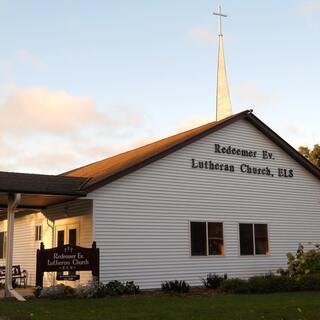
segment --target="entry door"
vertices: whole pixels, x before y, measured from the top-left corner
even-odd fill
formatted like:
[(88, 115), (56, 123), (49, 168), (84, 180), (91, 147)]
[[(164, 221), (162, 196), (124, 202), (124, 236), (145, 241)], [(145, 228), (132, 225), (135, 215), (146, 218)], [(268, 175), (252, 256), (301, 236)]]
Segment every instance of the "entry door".
[(77, 224), (71, 224), (69, 225), (57, 226), (56, 229), (56, 244), (57, 246), (61, 246), (65, 244), (78, 245), (79, 245), (79, 225)]
[[(79, 245), (79, 225), (77, 224), (71, 224), (69, 225), (57, 226), (56, 229), (56, 246), (63, 246), (64, 244)], [(69, 275), (74, 275), (77, 273), (74, 271), (68, 271)], [(58, 272), (58, 274), (63, 274), (63, 272)]]

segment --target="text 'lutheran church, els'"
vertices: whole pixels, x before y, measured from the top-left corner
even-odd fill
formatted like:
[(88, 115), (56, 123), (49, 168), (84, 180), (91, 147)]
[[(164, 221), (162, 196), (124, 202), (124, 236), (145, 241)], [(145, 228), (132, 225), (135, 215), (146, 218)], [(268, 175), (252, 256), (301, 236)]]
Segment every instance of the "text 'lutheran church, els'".
[[(216, 103), (216, 121), (204, 125), (59, 175), (47, 175), (0, 172), (0, 266), (20, 265), (27, 273), (26, 283), (32, 286), (36, 283), (36, 254), (42, 241), (45, 249), (62, 246), (66, 244), (90, 248), (94, 241), (99, 251), (98, 265), (100, 281), (105, 282), (112, 280), (135, 281), (142, 289), (159, 288), (162, 281), (173, 280), (185, 280), (196, 287), (208, 273), (226, 274), (230, 277), (247, 277), (276, 271), (280, 267), (286, 267), (286, 253), (297, 249), (299, 243), (320, 242), (320, 171), (307, 160), (249, 110), (233, 115), (228, 86), (220, 21)], [(75, 285), (86, 282), (92, 278), (91, 271), (44, 272), (43, 286), (61, 283)], [(221, 21), (221, 10), (217, 15)]]

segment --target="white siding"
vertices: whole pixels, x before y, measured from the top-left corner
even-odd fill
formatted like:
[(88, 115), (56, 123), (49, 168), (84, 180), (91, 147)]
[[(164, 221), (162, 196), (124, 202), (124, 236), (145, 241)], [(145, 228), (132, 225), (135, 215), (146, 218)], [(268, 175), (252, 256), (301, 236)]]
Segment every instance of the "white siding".
[[(157, 288), (163, 280), (182, 279), (187, 280), (193, 285), (199, 285), (202, 279), (208, 272), (226, 273), (230, 276), (240, 276), (244, 277), (275, 270), (286, 265), (286, 252), (295, 251), (300, 241), (320, 241), (320, 181), (312, 175), (249, 123), (244, 120), (240, 120), (172, 154), (115, 181), (91, 193), (90, 198), (94, 199), (94, 221), (95, 239), (100, 250), (100, 272), (102, 281), (117, 280), (134, 280), (143, 288)], [(190, 257), (189, 220), (202, 220), (224, 222), (225, 256)], [(238, 222), (259, 222), (268, 224), (270, 256), (239, 256)], [(294, 168), (294, 178), (286, 178), (251, 175), (239, 172), (239, 165), (243, 163), (264, 167), (269, 166), (276, 173), (277, 167)], [(195, 169), (191, 168), (191, 158), (234, 164), (236, 168), (235, 173)], [(233, 155), (221, 155), (213, 152), (215, 143), (256, 150), (260, 153), (258, 158), (250, 159)], [(273, 152), (275, 160), (263, 160), (260, 156), (263, 149)]]
[[(35, 241), (35, 226), (41, 223), (43, 231), (43, 241), (46, 249), (55, 246), (55, 240), (53, 236), (53, 229), (48, 226), (54, 227), (75, 224), (79, 225), (79, 241), (78, 245), (85, 247), (91, 247), (92, 243), (92, 215), (81, 215), (79, 216), (56, 220), (53, 226), (53, 221), (48, 221), (46, 217), (41, 213), (36, 213), (20, 217), (15, 218), (14, 239), (14, 243), (13, 264), (19, 264), (24, 269), (28, 271), (28, 285), (35, 285), (36, 273), (36, 251), (40, 246), (40, 241)], [(80, 273), (80, 281), (70, 282), (64, 282), (68, 285), (76, 286), (79, 283), (84, 283), (91, 279), (91, 272), (84, 271)], [(44, 284), (46, 287), (55, 283), (55, 273), (45, 273), (44, 278)], [(5, 220), (0, 221), (0, 231), (7, 231), (7, 221)], [(0, 258), (0, 265), (5, 265), (5, 260)], [(79, 210), (79, 214), (81, 214), (81, 210)]]
[[(13, 264), (19, 264), (21, 268), (27, 270), (28, 274), (28, 285), (35, 285), (36, 269), (36, 251), (40, 246), (40, 241), (35, 241), (35, 225), (42, 225), (42, 230), (43, 240), (42, 240), (47, 248), (51, 248), (52, 238), (52, 232), (50, 228), (47, 223), (47, 220), (40, 211), (39, 213), (31, 214), (15, 218), (14, 235), (14, 243)], [(0, 221), (0, 231), (7, 231), (7, 220), (2, 220), (4, 221)], [(3, 258), (0, 262), (1, 265), (5, 265), (5, 261)]]

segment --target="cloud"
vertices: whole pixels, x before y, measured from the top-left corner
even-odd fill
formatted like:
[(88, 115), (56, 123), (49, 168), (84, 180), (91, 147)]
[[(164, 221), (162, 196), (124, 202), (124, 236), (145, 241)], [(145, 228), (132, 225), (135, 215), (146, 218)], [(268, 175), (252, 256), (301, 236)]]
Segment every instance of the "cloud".
[(213, 43), (215, 36), (211, 30), (212, 29), (210, 29), (206, 27), (195, 27), (190, 30), (188, 35), (189, 35), (190, 38), (198, 42), (209, 44)]
[(52, 90), (42, 87), (23, 88), (1, 87), (0, 91), (3, 95), (0, 101), (0, 153), (1, 159), (0, 170), (9, 171), (39, 172), (48, 173), (59, 173), (76, 167), (123, 151), (123, 143), (124, 137), (130, 137), (130, 141), (135, 140), (144, 129), (145, 123), (144, 116), (123, 105), (110, 106), (105, 108), (106, 112), (99, 111), (92, 97), (74, 96), (62, 90)]
[(279, 97), (277, 97), (277, 96), (264, 91), (250, 84), (240, 84), (242, 85), (238, 85), (235, 89), (235, 95), (237, 96), (238, 100), (242, 107), (250, 108), (253, 107), (257, 108), (266, 107), (275, 103), (279, 101)]

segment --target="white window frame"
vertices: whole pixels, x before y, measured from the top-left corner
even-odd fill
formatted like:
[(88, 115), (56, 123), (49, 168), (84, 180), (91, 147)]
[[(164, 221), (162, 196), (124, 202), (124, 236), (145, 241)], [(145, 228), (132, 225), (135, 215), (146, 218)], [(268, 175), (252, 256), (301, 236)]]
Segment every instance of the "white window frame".
[[(201, 220), (189, 220), (189, 256), (192, 258), (202, 258), (207, 257), (205, 258), (211, 257), (215, 257), (213, 258), (220, 257), (224, 257), (225, 255), (225, 244), (224, 233), (225, 235), (224, 228), (224, 223), (221, 221)], [(191, 222), (206, 223), (206, 255), (192, 255), (191, 233), (191, 232)], [(218, 223), (222, 224), (222, 238), (224, 247), (223, 254), (217, 255), (210, 255), (209, 252), (209, 248), (208, 229), (208, 224), (210, 223)]]
[[(269, 238), (270, 240), (269, 233), (269, 224), (265, 222), (238, 222), (238, 255), (241, 257), (262, 257), (266, 257), (270, 256), (270, 243)], [(243, 255), (241, 254), (240, 235), (240, 224), (250, 224), (254, 227), (252, 228), (253, 236), (253, 254), (247, 255)], [(267, 226), (267, 235), (268, 249), (268, 253), (266, 254), (256, 254), (255, 234), (255, 230), (254, 225), (259, 225), (257, 224), (262, 224)]]

